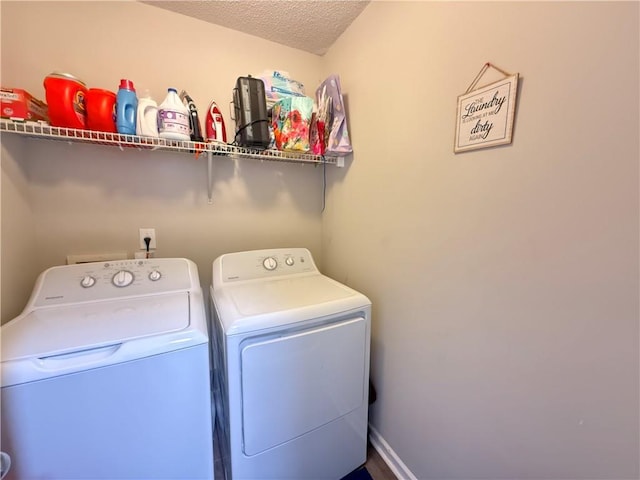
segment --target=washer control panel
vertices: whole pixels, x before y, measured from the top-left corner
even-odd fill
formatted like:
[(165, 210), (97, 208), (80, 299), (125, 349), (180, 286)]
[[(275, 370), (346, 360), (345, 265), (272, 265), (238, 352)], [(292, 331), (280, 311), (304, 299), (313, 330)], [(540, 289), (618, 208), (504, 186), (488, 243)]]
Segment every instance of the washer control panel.
[(227, 254), (220, 257), (214, 262), (214, 278), (220, 278), (224, 281), (229, 282), (281, 276), (293, 274), (318, 271), (316, 267), (310, 252), (303, 248), (293, 248), (289, 249), (280, 249), (260, 250)]
[(120, 260), (53, 267), (44, 272), (38, 279), (35, 302), (36, 306), (54, 305), (72, 302), (92, 301), (120, 297), (171, 292), (199, 287), (199, 282), (195, 265), (187, 259), (160, 259)]

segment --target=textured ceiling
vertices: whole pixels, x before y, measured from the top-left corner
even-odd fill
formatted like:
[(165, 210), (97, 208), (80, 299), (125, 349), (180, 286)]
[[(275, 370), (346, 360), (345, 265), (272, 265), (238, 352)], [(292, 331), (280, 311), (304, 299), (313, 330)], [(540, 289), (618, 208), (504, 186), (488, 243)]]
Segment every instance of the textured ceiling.
[(188, 1), (145, 1), (141, 2), (262, 38), (268, 40), (319, 55), (323, 55), (368, 4), (370, 0), (307, 0), (303, 1), (287, 0), (192, 0)]

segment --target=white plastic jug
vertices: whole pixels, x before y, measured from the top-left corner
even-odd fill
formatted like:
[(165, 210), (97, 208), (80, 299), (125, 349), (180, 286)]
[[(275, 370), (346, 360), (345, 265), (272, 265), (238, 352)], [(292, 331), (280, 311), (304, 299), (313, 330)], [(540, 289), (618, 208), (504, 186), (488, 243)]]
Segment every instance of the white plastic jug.
[(137, 135), (153, 137), (159, 137), (158, 126), (158, 107), (156, 102), (152, 99), (147, 91), (143, 97), (138, 100), (137, 120), (136, 129)]
[(177, 140), (190, 140), (189, 110), (180, 99), (177, 93), (177, 90), (169, 87), (167, 96), (163, 102), (158, 106), (158, 131), (161, 138)]

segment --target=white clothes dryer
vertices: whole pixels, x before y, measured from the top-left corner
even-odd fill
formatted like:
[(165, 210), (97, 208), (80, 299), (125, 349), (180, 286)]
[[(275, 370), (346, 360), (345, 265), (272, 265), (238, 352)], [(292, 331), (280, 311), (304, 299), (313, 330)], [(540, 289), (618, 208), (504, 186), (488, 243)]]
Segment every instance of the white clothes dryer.
[(325, 479), (338, 480), (365, 463), (367, 444), (368, 393), (371, 302), (362, 294), (320, 273), (308, 249), (291, 248), (241, 252), (222, 255), (213, 262), (211, 294), (211, 317), (214, 340), (214, 396), (216, 403), (218, 436), (227, 480), (256, 479)]
[(2, 449), (11, 456), (11, 467), (7, 479), (159, 479), (164, 478), (213, 479), (213, 427), (210, 379), (210, 358), (204, 301), (196, 265), (188, 259), (144, 259), (52, 267), (40, 275), (24, 312), (1, 327), (1, 393)]

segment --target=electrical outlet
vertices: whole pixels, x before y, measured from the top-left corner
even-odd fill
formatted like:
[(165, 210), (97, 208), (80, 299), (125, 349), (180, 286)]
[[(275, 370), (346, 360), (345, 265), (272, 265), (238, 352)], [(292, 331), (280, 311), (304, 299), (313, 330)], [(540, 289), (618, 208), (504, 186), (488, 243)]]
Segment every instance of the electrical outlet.
[(140, 248), (146, 251), (147, 246), (143, 238), (149, 237), (151, 239), (149, 247), (151, 251), (152, 250), (157, 248), (156, 239), (156, 234), (154, 228), (139, 228), (139, 234)]

